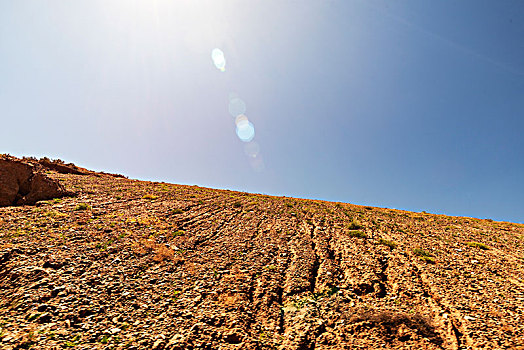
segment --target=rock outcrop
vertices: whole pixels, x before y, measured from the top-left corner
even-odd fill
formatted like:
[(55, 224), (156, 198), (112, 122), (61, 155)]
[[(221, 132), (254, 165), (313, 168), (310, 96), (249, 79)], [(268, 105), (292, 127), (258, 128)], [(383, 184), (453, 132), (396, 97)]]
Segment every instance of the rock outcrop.
[(62, 187), (58, 181), (47, 176), (44, 172), (42, 167), (37, 164), (32, 164), (29, 162), (5, 155), (0, 155), (0, 207), (5, 206), (34, 204), (38, 201), (55, 198), (62, 197), (69, 193)]
[(67, 164), (60, 160), (51, 160), (47, 158), (42, 158), (37, 162), (46, 168), (63, 174), (67, 174), (84, 175), (93, 174), (93, 172), (88, 170), (84, 168), (79, 167), (74, 164), (70, 163)]

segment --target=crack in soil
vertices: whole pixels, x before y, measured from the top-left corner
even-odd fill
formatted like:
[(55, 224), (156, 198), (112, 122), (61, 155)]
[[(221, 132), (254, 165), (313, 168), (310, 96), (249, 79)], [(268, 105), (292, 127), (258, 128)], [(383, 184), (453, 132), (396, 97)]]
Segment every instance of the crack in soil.
[(455, 322), (454, 318), (450, 315), (450, 321), (453, 333), (456, 339), (458, 349), (460, 349), (462, 345), (461, 340), (461, 339), (463, 335), (459, 330), (455, 324)]
[(311, 266), (310, 286), (310, 290), (313, 294), (315, 291), (316, 283), (318, 275), (318, 272), (320, 265), (319, 257), (317, 252), (315, 239), (314, 238), (316, 229), (317, 229), (314, 223), (312, 223), (313, 228), (310, 232), (311, 238), (311, 248), (314, 256), (313, 261), (312, 268)]
[(283, 289), (280, 285), (277, 289), (277, 303), (280, 305), (281, 309), (279, 314), (278, 325), (278, 333), (280, 334), (284, 334), (285, 332), (284, 311), (282, 310), (283, 302)]
[(458, 329), (464, 327), (452, 314), (450, 308), (440, 302), (439, 298), (434, 297), (435, 293), (432, 289), (430, 284), (427, 283), (422, 276), (422, 274), (418, 266), (413, 263), (414, 270), (423, 288), (424, 296), (430, 298), (440, 309), (440, 311), (445, 311), (449, 315), (450, 321), (449, 320), (457, 345), (457, 349), (460, 349), (462, 345), (462, 338), (464, 334)]
[(379, 274), (380, 281), (378, 282), (379, 286), (379, 290), (377, 294), (377, 298), (382, 298), (386, 297), (387, 293), (387, 284), (388, 278), (387, 271), (389, 263), (389, 257), (385, 255), (380, 261), (381, 266), (381, 270)]

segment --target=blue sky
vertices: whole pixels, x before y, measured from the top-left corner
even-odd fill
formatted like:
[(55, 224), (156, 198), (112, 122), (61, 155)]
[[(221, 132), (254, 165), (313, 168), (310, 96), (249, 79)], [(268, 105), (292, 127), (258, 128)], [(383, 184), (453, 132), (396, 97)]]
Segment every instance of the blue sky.
[[(255, 1), (121, 1), (14, 1), (0, 0), (0, 152), (16, 155), (57, 157), (93, 169), (122, 173), (135, 178), (289, 196), (322, 199), (377, 206), (520, 222), (524, 222), (524, 5), (523, 1)], [(236, 134), (235, 118), (229, 112), (229, 102), (236, 97), (245, 103), (245, 115), (256, 131), (252, 142), (243, 142)], [(217, 47), (223, 52), (226, 64), (223, 73), (214, 66), (210, 53)]]

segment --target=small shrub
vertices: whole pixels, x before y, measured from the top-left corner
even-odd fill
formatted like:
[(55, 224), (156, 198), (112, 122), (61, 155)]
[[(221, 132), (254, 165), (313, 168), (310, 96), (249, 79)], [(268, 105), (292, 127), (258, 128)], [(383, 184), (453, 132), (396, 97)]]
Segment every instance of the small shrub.
[(158, 245), (156, 249), (156, 253), (154, 257), (153, 256), (153, 260), (157, 262), (161, 262), (167, 259), (172, 259), (175, 253), (173, 250), (163, 245)]
[(419, 248), (415, 248), (414, 250), (413, 248), (413, 253), (414, 253), (427, 263), (434, 264), (435, 264), (435, 260), (431, 253), (430, 253)]
[(367, 236), (363, 231), (357, 230), (351, 230), (350, 229), (349, 234), (351, 237), (362, 238), (367, 238)]
[(185, 234), (185, 231), (181, 230), (178, 230), (172, 233), (172, 235), (173, 237), (182, 236)]
[(234, 203), (233, 206), (233, 207), (238, 208), (240, 208), (242, 205), (240, 201), (238, 201)]
[(172, 210), (172, 214), (180, 214), (184, 212), (182, 209), (177, 208), (177, 209)]
[(435, 259), (433, 257), (427, 256), (422, 256), (421, 259), (430, 264), (435, 264)]
[(474, 248), (478, 248), (484, 250), (488, 250), (489, 248), (488, 246), (482, 243), (476, 242), (467, 242), (466, 245), (467, 245)]
[(395, 249), (397, 247), (397, 243), (394, 241), (380, 238), (378, 242), (379, 244), (387, 246), (392, 249)]
[(148, 195), (145, 195), (141, 198), (149, 200), (153, 200), (158, 198), (158, 196), (150, 194), (146, 194)]
[(413, 248), (413, 253), (417, 255), (417, 256), (426, 257), (431, 257), (432, 255), (428, 252), (424, 251), (424, 250), (419, 248), (415, 248), (414, 250)]
[(269, 271), (275, 271), (277, 270), (277, 266), (273, 265), (268, 265), (270, 266), (266, 266), (263, 268)]
[(352, 230), (358, 230), (362, 228), (362, 225), (355, 220), (353, 220), (348, 226), (349, 229)]
[(100, 250), (103, 251), (107, 250), (109, 246), (111, 246), (113, 242), (113, 240), (109, 240), (105, 242), (99, 242), (95, 244), (95, 248)]
[(75, 211), (86, 210), (90, 209), (90, 206), (88, 204), (84, 203), (80, 203), (75, 207)]

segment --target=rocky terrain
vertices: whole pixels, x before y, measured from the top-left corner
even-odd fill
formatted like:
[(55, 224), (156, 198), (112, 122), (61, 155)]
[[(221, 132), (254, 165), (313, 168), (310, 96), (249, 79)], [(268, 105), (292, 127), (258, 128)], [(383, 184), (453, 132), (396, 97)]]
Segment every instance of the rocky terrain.
[[(2, 157), (0, 197), (7, 198), (0, 209), (0, 349), (8, 349), (304, 349), (524, 349), (524, 225), (481, 219), (447, 216), (302, 199), (289, 198), (134, 180), (115, 175), (96, 173), (57, 161)], [(24, 180), (7, 168), (13, 162), (37, 169), (32, 172), (57, 191), (28, 201), (28, 194), (46, 188), (35, 182), (20, 192)]]

